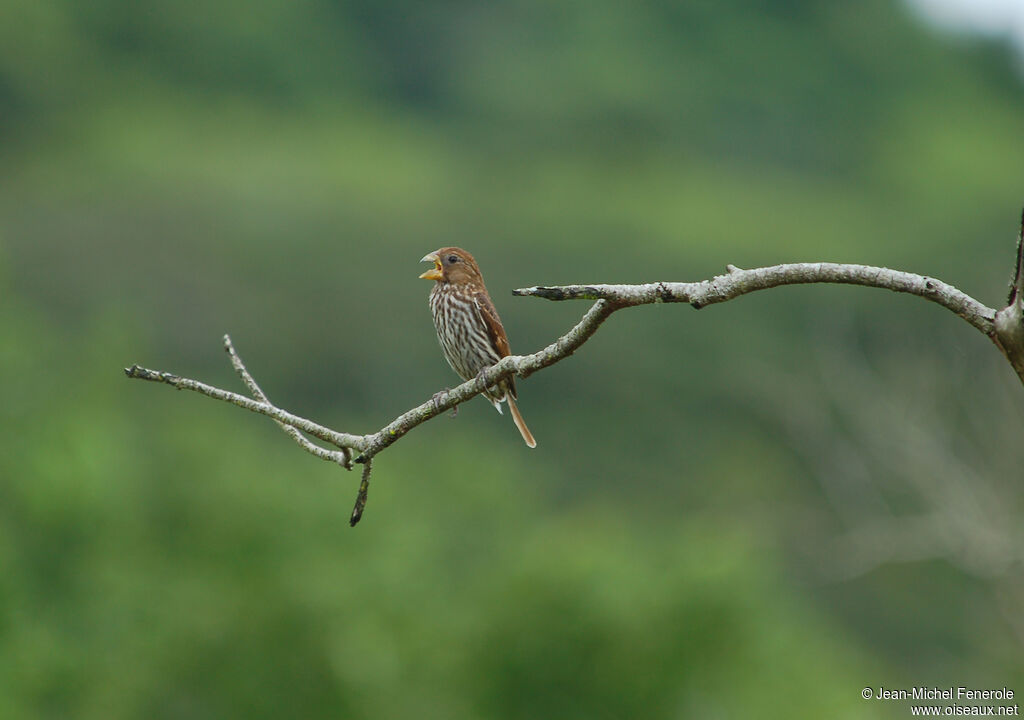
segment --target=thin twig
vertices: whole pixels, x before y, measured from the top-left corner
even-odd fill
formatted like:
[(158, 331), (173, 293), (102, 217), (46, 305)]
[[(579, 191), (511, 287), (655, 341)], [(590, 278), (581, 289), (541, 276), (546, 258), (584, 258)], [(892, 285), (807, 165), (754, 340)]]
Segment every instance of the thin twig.
[(350, 526), (355, 527), (361, 519), (367, 502), (369, 481), (372, 463), (372, 459), (367, 459), (364, 464), (359, 490), (357, 496), (350, 519)]
[[(276, 420), (275, 422), (305, 450), (311, 454), (321, 459), (336, 463), (349, 470), (353, 468), (351, 451), (347, 446), (338, 451), (327, 450), (313, 443), (303, 436), (295, 426)], [(229, 335), (225, 334), (223, 339), (225, 350), (229, 355), (234, 368), (255, 399), (270, 406), (271, 404), (268, 398), (248, 371), (234, 347)]]
[(1017, 241), (1017, 256), (1014, 271), (1014, 276), (1010, 286), (1009, 295), (1007, 304), (1011, 305), (1018, 299), (1024, 296), (1024, 210), (1022, 210), (1021, 221)]
[(124, 369), (125, 374), (130, 378), (144, 380), (166, 384), (181, 390), (191, 390), (215, 399), (221, 400), (296, 427), (307, 433), (341, 448), (348, 448), (361, 451), (366, 444), (366, 437), (337, 432), (307, 419), (292, 414), (268, 403), (259, 402), (238, 394), (170, 373), (152, 370), (136, 365)]

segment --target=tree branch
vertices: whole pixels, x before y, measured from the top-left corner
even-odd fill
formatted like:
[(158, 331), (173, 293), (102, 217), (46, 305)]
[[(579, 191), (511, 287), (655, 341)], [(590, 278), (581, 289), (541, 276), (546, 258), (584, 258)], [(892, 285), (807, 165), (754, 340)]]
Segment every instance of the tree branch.
[(166, 384), (181, 390), (191, 390), (215, 399), (225, 401), (251, 411), (268, 416), (282, 423), (298, 428), (307, 433), (341, 448), (362, 449), (364, 437), (337, 432), (304, 418), (292, 414), (268, 403), (259, 402), (235, 393), (217, 388), (192, 379), (181, 377), (170, 373), (148, 369), (136, 364), (123, 370), (129, 378), (144, 380)]
[(916, 295), (936, 303), (950, 310), (987, 336), (1001, 351), (1024, 384), (1024, 269), (1024, 245), (1019, 241), (1017, 267), (1010, 305), (997, 312), (952, 286), (933, 278), (886, 268), (859, 265), (826, 263), (795, 263), (745, 270), (729, 265), (726, 273), (704, 281), (688, 283), (663, 282), (634, 285), (579, 285), (525, 288), (512, 291), (515, 295), (534, 296), (556, 301), (576, 299), (606, 299), (621, 307), (667, 302), (687, 302), (697, 309), (760, 290), (787, 285), (818, 283), (854, 284)]
[[(796, 263), (746, 270), (729, 265), (726, 273), (704, 281), (687, 283), (663, 282), (634, 285), (577, 285), (517, 289), (512, 294), (558, 300), (587, 299), (596, 301), (573, 328), (545, 348), (531, 355), (506, 357), (480, 375), (400, 415), (378, 431), (365, 435), (342, 434), (272, 405), (243, 365), (227, 335), (223, 342), (237, 372), (256, 400), (187, 378), (134, 365), (124, 370), (128, 377), (158, 382), (200, 393), (273, 418), (308, 453), (351, 469), (351, 451), (360, 452), (353, 462), (364, 464), (359, 492), (349, 523), (358, 524), (366, 503), (372, 459), (416, 426), (465, 402), (513, 374), (524, 378), (569, 356), (585, 343), (611, 314), (625, 307), (664, 302), (686, 302), (698, 309), (759, 290), (792, 284), (833, 283), (862, 285), (917, 295), (947, 308), (991, 339), (1010, 361), (1024, 383), (1024, 299), (1023, 249), (1019, 240), (1017, 270), (1010, 305), (998, 313), (950, 285), (936, 279), (880, 267), (827, 263)], [(299, 430), (335, 446), (341, 451), (329, 451), (307, 440)]]
[[(321, 459), (337, 463), (348, 470), (352, 470), (352, 461), (350, 449), (344, 445), (340, 451), (331, 451), (316, 445), (303, 436), (295, 426), (276, 420), (277, 424), (306, 451)], [(223, 340), (225, 351), (229, 354), (233, 366), (256, 400), (267, 405), (271, 405), (270, 401), (243, 364), (233, 345), (229, 335), (225, 334)]]
[[(237, 372), (255, 396), (256, 400), (188, 378), (135, 365), (124, 369), (127, 377), (166, 384), (181, 390), (190, 390), (272, 418), (276, 421), (308, 452), (315, 456), (351, 467), (346, 461), (352, 449), (361, 453), (354, 461), (364, 464), (360, 488), (350, 521), (353, 526), (359, 522), (366, 504), (371, 462), (375, 455), (392, 444), (411, 429), (483, 392), (503, 379), (516, 374), (525, 377), (574, 353), (618, 306), (602, 299), (591, 307), (576, 326), (549, 346), (531, 355), (506, 357), (477, 377), (445, 392), (439, 399), (431, 399), (401, 415), (377, 432), (366, 435), (340, 433), (272, 405), (242, 363), (227, 335), (223, 340)], [(317, 446), (298, 434), (297, 429), (339, 447), (342, 452), (336, 453)]]
[(885, 268), (860, 265), (827, 263), (795, 263), (745, 270), (729, 265), (727, 273), (704, 281), (687, 283), (663, 282), (634, 285), (575, 285), (556, 287), (536, 287), (514, 290), (512, 294), (535, 296), (551, 300), (586, 299), (608, 299), (624, 306), (630, 306), (664, 302), (685, 302), (698, 309), (756, 291), (785, 285), (823, 283), (854, 284), (913, 294), (935, 302), (954, 312), (986, 335), (992, 334), (995, 310), (984, 305), (944, 282), (932, 278)]
[(372, 465), (372, 460), (367, 460), (364, 465), (359, 489), (356, 501), (350, 519), (350, 526), (354, 527), (361, 519), (367, 502), (369, 481)]

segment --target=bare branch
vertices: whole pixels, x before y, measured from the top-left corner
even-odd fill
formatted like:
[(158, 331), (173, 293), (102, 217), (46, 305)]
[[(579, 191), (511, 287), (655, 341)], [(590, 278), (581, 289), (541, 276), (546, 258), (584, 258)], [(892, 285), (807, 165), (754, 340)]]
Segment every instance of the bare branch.
[[(588, 299), (597, 301), (571, 330), (538, 352), (523, 356), (507, 356), (477, 377), (400, 415), (375, 433), (360, 435), (342, 434), (272, 405), (239, 359), (227, 335), (223, 340), (234, 367), (256, 400), (169, 373), (150, 370), (137, 365), (124, 369), (128, 377), (164, 383), (180, 389), (188, 389), (273, 418), (309, 453), (351, 468), (351, 450), (361, 453), (354, 462), (364, 464), (361, 485), (350, 522), (353, 526), (358, 523), (366, 504), (371, 462), (374, 456), (420, 424), (476, 396), (503, 379), (516, 375), (524, 377), (574, 354), (613, 312), (623, 308), (661, 302), (687, 302), (697, 309), (759, 290), (794, 284), (825, 283), (855, 284), (917, 295), (949, 309), (991, 339), (1007, 357), (1024, 383), (1024, 292), (1018, 292), (1012, 304), (998, 313), (945, 282), (923, 276), (879, 267), (826, 263), (796, 263), (746, 270), (728, 264), (727, 273), (704, 281), (687, 283), (664, 282), (635, 285), (575, 285), (556, 287), (532, 287), (512, 291), (516, 295), (530, 295), (553, 300)], [(341, 452), (328, 451), (308, 441), (299, 430), (336, 446)], [(1024, 283), (1022, 252), (1019, 242), (1016, 284)]]
[[(191, 390), (270, 417), (283, 426), (294, 428), (331, 443), (343, 450), (358, 450), (362, 454), (354, 461), (365, 465), (359, 492), (350, 522), (353, 526), (358, 523), (366, 504), (371, 461), (376, 454), (393, 443), (414, 427), (480, 394), (504, 378), (517, 374), (524, 377), (570, 355), (597, 331), (600, 325), (618, 306), (602, 299), (593, 305), (576, 326), (549, 346), (531, 355), (506, 357), (476, 378), (447, 391), (439, 401), (429, 400), (398, 417), (376, 433), (360, 436), (336, 432), (307, 419), (289, 413), (271, 404), (241, 362), (227, 335), (224, 341), (236, 370), (259, 401), (187, 378), (134, 365), (124, 370), (128, 377), (167, 384), (178, 389)], [(336, 455), (314, 445), (300, 436), (292, 435), (305, 449), (318, 457), (338, 461)]]
[(366, 437), (340, 433), (266, 403), (259, 402), (238, 394), (211, 386), (192, 379), (186, 378), (165, 372), (151, 370), (137, 365), (124, 369), (125, 374), (130, 378), (139, 379), (166, 384), (181, 390), (191, 390), (215, 399), (225, 401), (251, 411), (268, 416), (278, 421), (298, 428), (305, 432), (340, 448), (349, 448), (355, 450), (362, 450), (366, 441)]
[(557, 301), (576, 299), (606, 299), (622, 307), (664, 302), (687, 302), (697, 309), (756, 291), (786, 285), (820, 283), (855, 284), (917, 295), (949, 309), (988, 337), (1001, 351), (1024, 384), (1024, 288), (1024, 244), (1018, 242), (1017, 271), (1009, 305), (997, 312), (952, 286), (933, 278), (880, 267), (827, 263), (796, 263), (746, 270), (729, 265), (726, 273), (704, 281), (688, 283), (661, 282), (636, 285), (578, 285), (522, 288), (512, 292), (517, 295), (529, 295)]
[(366, 504), (368, 496), (368, 487), (372, 464), (372, 459), (365, 462), (356, 501), (350, 519), (350, 526), (353, 527), (361, 520)]
[(756, 291), (786, 285), (820, 283), (852, 284), (885, 289), (918, 295), (946, 307), (988, 336), (992, 335), (995, 310), (980, 303), (952, 286), (936, 279), (881, 267), (828, 263), (794, 263), (747, 270), (730, 265), (727, 273), (704, 281), (687, 283), (661, 282), (636, 285), (575, 285), (556, 287), (533, 287), (514, 290), (512, 294), (535, 296), (551, 300), (590, 299), (606, 299), (623, 306), (630, 306), (664, 302), (686, 302), (698, 309)]
[[(331, 451), (316, 445), (304, 437), (296, 427), (277, 420), (278, 425), (300, 445), (304, 450), (321, 459), (337, 463), (348, 470), (352, 470), (352, 460), (351, 451), (348, 447), (344, 447), (339, 451)], [(234, 368), (255, 399), (267, 405), (271, 404), (268, 398), (248, 371), (234, 347), (229, 335), (225, 334), (223, 339), (225, 350), (229, 355)]]

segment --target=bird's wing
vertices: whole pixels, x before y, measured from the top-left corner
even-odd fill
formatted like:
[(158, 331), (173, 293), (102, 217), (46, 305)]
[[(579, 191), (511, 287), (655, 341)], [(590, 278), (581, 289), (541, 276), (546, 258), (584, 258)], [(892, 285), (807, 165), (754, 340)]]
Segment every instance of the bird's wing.
[(498, 314), (488, 294), (484, 291), (474, 293), (474, 300), (487, 329), (490, 340), (500, 357), (505, 357), (511, 354), (509, 343)]
[[(505, 357), (511, 354), (509, 342), (495, 307), (486, 291), (479, 291), (474, 293), (474, 302), (487, 329), (490, 342), (501, 358)], [(512, 398), (517, 398), (517, 393), (513, 376), (506, 380), (508, 391)]]
[[(473, 299), (487, 329), (487, 335), (490, 339), (490, 344), (494, 345), (500, 357), (506, 357), (512, 354), (512, 349), (509, 345), (509, 336), (505, 334), (505, 329), (502, 325), (502, 319), (498, 315), (498, 311), (485, 290), (481, 292), (473, 293)], [(516, 398), (515, 383), (514, 377), (505, 381), (508, 385), (509, 394)]]

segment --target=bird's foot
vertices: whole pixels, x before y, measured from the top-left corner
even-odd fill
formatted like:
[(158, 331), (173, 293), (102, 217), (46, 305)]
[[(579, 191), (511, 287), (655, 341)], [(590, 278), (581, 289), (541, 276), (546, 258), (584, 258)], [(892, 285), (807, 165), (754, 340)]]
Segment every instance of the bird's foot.
[(482, 380), (485, 373), (494, 365), (490, 365), (482, 368), (477, 374), (475, 380)]
[[(440, 405), (450, 391), (449, 387), (439, 391), (432, 396), (432, 401), (435, 412), (440, 412)], [(458, 412), (458, 405), (455, 405), (452, 410), (451, 417), (456, 417)]]
[(432, 396), (432, 400), (433, 406), (435, 412), (440, 412), (440, 405), (445, 396), (447, 396), (450, 389), (448, 387), (437, 392)]

